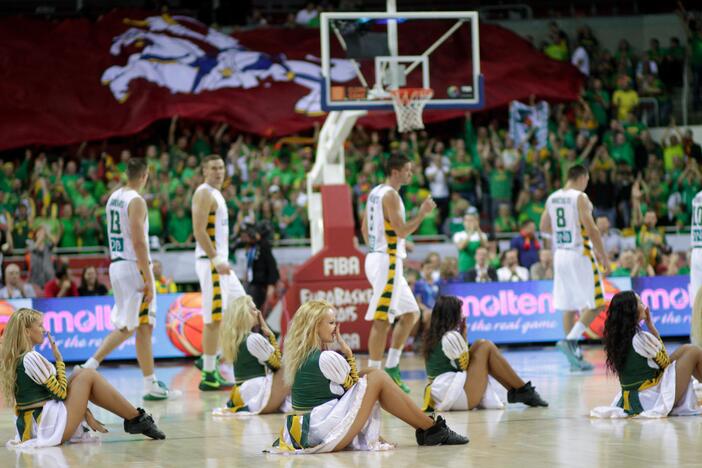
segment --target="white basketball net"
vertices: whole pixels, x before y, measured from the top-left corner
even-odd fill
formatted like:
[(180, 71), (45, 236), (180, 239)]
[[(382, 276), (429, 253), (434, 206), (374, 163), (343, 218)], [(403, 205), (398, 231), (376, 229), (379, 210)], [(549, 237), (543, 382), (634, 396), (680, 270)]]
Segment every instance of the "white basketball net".
[(393, 102), (393, 106), (396, 114), (398, 127), (399, 132), (406, 132), (414, 130), (420, 130), (424, 128), (422, 117), (422, 113), (426, 103), (430, 100), (433, 95), (433, 90), (428, 88), (401, 88), (390, 92)]

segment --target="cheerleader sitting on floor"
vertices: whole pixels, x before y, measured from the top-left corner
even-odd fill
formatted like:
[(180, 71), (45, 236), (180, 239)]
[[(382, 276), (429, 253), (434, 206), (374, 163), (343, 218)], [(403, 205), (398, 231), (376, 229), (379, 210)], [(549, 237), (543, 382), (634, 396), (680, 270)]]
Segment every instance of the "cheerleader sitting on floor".
[[(89, 401), (123, 418), (125, 431), (132, 434), (140, 433), (154, 439), (164, 439), (165, 435), (158, 428), (150, 415), (146, 414), (143, 409), (134, 407), (110, 384), (97, 371), (90, 369), (76, 370), (67, 381), (62, 356), (48, 331), (44, 330), (42, 314), (38, 311), (24, 307), (11, 316), (4, 331), (0, 353), (0, 384), (6, 404), (15, 403), (17, 435), (15, 439), (8, 442), (8, 446), (27, 447), (41, 447), (56, 446), (69, 440), (82, 439), (81, 421), (85, 421), (91, 429), (101, 432), (107, 432), (104, 426), (94, 418), (88, 408)], [(32, 348), (43, 342), (46, 333), (56, 362), (55, 366)]]
[[(256, 307), (251, 297), (247, 295), (238, 298), (230, 303), (225, 311), (220, 330), (220, 339), (224, 360), (234, 363), (235, 385), (232, 389), (226, 408), (218, 408), (212, 411), (216, 415), (238, 414), (245, 415), (284, 412), (290, 408), (287, 398), (291, 389), (285, 384), (281, 367), (281, 352), (274, 335), (266, 323), (261, 313)], [(256, 326), (260, 329), (260, 333), (253, 331)]]
[(467, 410), (475, 408), (503, 408), (504, 404), (498, 395), (498, 388), (494, 378), (507, 390), (507, 399), (509, 403), (523, 403), (529, 406), (548, 406), (529, 382), (525, 383), (515, 372), (494, 344), (486, 340), (478, 340), (469, 347), (465, 338), (465, 321), (462, 315), (462, 302), (456, 296), (442, 296), (437, 299), (432, 312), (430, 326), (425, 332), (423, 347), (426, 370), (430, 382), (425, 390), (424, 411), (438, 411)]
[[(620, 418), (631, 416), (657, 418), (672, 415), (695, 415), (701, 412), (694, 392), (691, 376), (695, 376), (698, 380), (702, 380), (702, 349), (694, 345), (682, 345), (669, 357), (652, 320), (649, 308), (642, 303), (638, 295), (632, 291), (623, 291), (614, 296), (610, 304), (609, 311), (604, 330), (604, 341), (607, 367), (619, 377), (621, 389), (610, 406), (594, 408), (591, 412), (591, 417), (608, 418)], [(648, 331), (644, 331), (639, 324), (644, 321)]]
[[(313, 453), (338, 451), (348, 448), (356, 450), (379, 450), (391, 448), (380, 437), (380, 407), (416, 429), (416, 440), (419, 445), (451, 445), (468, 443), (468, 439), (452, 431), (440, 416), (435, 420), (425, 415), (385, 372), (378, 370), (367, 370), (359, 375), (353, 353), (342, 337), (335, 319), (335, 309), (328, 302), (315, 300), (302, 305), (295, 314), (285, 340), (285, 355), (283, 360), (286, 381), (292, 384), (292, 405), (297, 414), (288, 415), (279, 438), (274, 444), (272, 452)], [(342, 354), (327, 349), (334, 343), (338, 344)]]

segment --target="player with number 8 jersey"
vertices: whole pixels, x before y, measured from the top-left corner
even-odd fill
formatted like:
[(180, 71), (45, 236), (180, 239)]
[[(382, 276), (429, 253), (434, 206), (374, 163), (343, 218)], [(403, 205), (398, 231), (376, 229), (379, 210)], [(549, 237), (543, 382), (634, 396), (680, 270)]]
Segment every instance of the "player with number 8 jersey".
[[(563, 322), (566, 339), (558, 342), (557, 346), (568, 358), (572, 369), (583, 370), (592, 370), (592, 365), (585, 361), (579, 348), (577, 342), (589, 325), (604, 307), (603, 271), (607, 269), (607, 259), (601, 237), (592, 215), (592, 205), (584, 191), (589, 181), (589, 175), (586, 168), (581, 165), (576, 165), (570, 168), (566, 185), (549, 196), (541, 221), (541, 233), (551, 234), (551, 241), (555, 249), (553, 298), (555, 310), (563, 311), (564, 317)], [(575, 313), (580, 313), (579, 321), (574, 323)]]

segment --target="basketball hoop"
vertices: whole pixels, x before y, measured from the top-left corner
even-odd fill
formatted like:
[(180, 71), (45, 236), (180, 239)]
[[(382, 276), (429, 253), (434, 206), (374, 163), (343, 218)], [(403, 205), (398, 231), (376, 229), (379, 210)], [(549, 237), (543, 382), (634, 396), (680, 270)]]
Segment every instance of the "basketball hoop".
[(399, 132), (405, 132), (415, 130), (420, 130), (424, 128), (422, 117), (422, 112), (426, 103), (433, 97), (433, 90), (429, 88), (399, 88), (390, 92), (393, 102), (393, 106), (396, 114)]

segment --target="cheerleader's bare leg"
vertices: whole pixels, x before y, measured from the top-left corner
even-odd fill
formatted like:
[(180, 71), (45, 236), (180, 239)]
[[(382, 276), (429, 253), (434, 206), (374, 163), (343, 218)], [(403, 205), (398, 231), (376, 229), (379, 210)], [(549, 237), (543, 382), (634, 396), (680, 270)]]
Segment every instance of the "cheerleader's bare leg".
[(125, 419), (129, 420), (139, 416), (139, 412), (110, 384), (96, 371), (92, 369), (86, 368), (75, 371), (68, 386), (68, 395), (64, 403), (67, 411), (67, 421), (62, 440), (64, 442), (70, 439), (80, 423), (84, 418), (89, 401)]
[(698, 381), (702, 381), (702, 348), (691, 344), (687, 344), (679, 347), (670, 357), (675, 363), (676, 381), (676, 395), (675, 393), (676, 404), (681, 402), (684, 397), (690, 383), (691, 377), (693, 374)]
[(290, 387), (284, 384), (284, 374), (282, 368), (274, 373), (272, 383), (271, 394), (267, 405), (261, 410), (261, 414), (273, 413), (277, 412), (290, 392)]
[(434, 421), (424, 413), (414, 403), (392, 380), (385, 372), (375, 369), (365, 371), (367, 382), (366, 391), (359, 411), (356, 418), (345, 437), (335, 447), (334, 451), (342, 450), (349, 445), (365, 425), (377, 401), (384, 410), (397, 417), (416, 429), (429, 429), (434, 425)]

